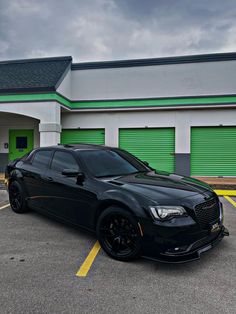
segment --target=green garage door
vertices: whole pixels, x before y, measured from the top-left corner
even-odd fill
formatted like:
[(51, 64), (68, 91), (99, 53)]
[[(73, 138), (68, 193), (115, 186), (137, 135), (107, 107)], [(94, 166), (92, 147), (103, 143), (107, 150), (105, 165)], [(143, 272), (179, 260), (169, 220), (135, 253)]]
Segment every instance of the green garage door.
[(236, 176), (236, 127), (195, 127), (191, 129), (191, 175), (200, 176)]
[(73, 130), (63, 129), (61, 135), (61, 143), (64, 144), (73, 144), (80, 143), (95, 144), (104, 145), (105, 143), (105, 130), (103, 129), (83, 129)]
[(142, 160), (149, 162), (150, 166), (158, 170), (164, 170), (170, 172), (174, 172), (174, 163), (175, 141), (175, 132), (174, 128), (157, 128), (153, 129), (120, 129), (119, 138), (119, 147), (128, 151)]

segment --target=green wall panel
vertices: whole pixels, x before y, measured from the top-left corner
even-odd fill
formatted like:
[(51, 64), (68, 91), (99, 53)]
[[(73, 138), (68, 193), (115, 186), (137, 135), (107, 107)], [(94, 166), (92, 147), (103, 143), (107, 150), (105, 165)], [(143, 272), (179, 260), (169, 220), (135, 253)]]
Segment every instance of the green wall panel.
[(103, 129), (87, 129), (79, 130), (81, 129), (76, 130), (72, 130), (64, 129), (61, 134), (61, 143), (64, 144), (73, 144), (80, 143), (95, 144), (104, 145), (105, 143), (105, 130)]
[(195, 127), (191, 129), (191, 175), (200, 176), (236, 176), (236, 127)]
[(175, 150), (175, 132), (174, 128), (158, 128), (154, 129), (120, 129), (119, 136), (119, 147), (128, 151), (140, 159), (149, 162), (150, 166), (158, 170), (164, 170), (170, 172), (174, 172), (175, 168), (174, 154)]

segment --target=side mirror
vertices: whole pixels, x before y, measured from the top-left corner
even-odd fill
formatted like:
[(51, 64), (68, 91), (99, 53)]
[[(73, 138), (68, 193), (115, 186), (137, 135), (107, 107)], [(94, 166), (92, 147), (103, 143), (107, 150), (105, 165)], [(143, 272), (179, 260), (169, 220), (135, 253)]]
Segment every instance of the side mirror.
[(77, 177), (80, 172), (78, 170), (72, 169), (65, 169), (62, 171), (62, 175), (69, 177)]
[(84, 173), (74, 169), (65, 169), (62, 171), (62, 175), (69, 177), (73, 177), (77, 178), (77, 184), (82, 184), (85, 178), (85, 177)]
[(77, 175), (77, 184), (82, 184), (85, 179), (85, 176), (83, 172), (78, 172)]

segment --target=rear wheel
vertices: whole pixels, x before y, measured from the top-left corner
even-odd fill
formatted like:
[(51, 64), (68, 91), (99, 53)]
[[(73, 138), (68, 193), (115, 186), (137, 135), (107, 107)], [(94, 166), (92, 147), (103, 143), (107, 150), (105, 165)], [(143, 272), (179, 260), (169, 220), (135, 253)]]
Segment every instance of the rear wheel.
[(12, 210), (16, 213), (24, 213), (29, 211), (29, 208), (26, 203), (24, 190), (20, 183), (16, 181), (15, 181), (11, 183), (9, 189), (9, 199)]
[(123, 209), (119, 207), (112, 206), (105, 210), (101, 215), (98, 220), (97, 227), (97, 236), (101, 246), (108, 255), (113, 258), (119, 260), (124, 261), (128, 261), (138, 257), (141, 251), (141, 236), (137, 221), (128, 211)]

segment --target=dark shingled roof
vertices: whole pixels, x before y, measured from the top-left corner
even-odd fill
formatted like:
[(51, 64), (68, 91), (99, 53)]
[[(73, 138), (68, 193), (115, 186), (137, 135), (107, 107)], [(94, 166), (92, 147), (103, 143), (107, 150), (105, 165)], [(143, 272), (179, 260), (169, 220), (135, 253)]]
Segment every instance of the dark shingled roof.
[(0, 62), (0, 93), (40, 92), (55, 91), (65, 76), (71, 65), (72, 57), (65, 56), (67, 57), (56, 57), (50, 58), (30, 59), (22, 60), (4, 61)]

